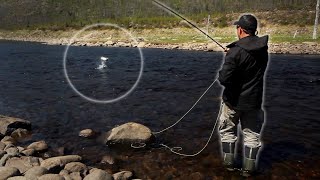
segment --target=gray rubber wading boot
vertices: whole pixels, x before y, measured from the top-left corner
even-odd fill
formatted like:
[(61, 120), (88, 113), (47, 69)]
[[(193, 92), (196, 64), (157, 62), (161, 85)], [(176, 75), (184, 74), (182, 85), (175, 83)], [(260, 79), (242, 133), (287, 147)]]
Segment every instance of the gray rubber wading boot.
[(236, 170), (234, 168), (235, 159), (234, 154), (235, 143), (228, 143), (224, 142), (222, 143), (223, 159), (223, 164), (226, 168), (228, 171), (232, 171)]
[(256, 157), (258, 153), (259, 148), (255, 148), (245, 147), (244, 151), (244, 155), (242, 171), (242, 176), (247, 177), (248, 177), (254, 174), (256, 170)]

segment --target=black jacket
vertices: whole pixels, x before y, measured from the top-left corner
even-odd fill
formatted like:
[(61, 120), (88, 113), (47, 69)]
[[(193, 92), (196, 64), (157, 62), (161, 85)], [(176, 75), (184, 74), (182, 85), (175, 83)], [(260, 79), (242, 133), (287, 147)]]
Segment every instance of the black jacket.
[(219, 72), (219, 83), (225, 87), (223, 94), (223, 100), (230, 108), (234, 109), (243, 110), (247, 110), (260, 109), (262, 104), (263, 92), (264, 80), (264, 76), (268, 61), (268, 36), (259, 37), (257, 36), (248, 36), (230, 44), (226, 48), (230, 48), (225, 57), (225, 61), (222, 68)]

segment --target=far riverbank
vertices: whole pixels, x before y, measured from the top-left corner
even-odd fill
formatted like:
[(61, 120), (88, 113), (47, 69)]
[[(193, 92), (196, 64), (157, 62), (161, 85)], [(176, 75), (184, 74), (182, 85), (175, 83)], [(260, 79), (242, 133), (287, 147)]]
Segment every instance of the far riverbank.
[[(175, 28), (171, 29), (157, 29), (129, 30), (138, 42), (131, 40), (126, 33), (113, 29), (91, 29), (80, 34), (71, 45), (79, 46), (92, 46), (115, 47), (130, 47), (151, 48), (174, 49), (205, 51), (219, 51), (223, 50), (219, 46), (207, 39), (201, 34), (189, 28)], [(289, 31), (279, 35), (277, 28), (271, 29), (264, 28), (266, 29), (259, 29), (262, 35), (268, 34), (270, 38), (269, 47), (269, 52), (277, 54), (320, 54), (320, 43), (316, 40), (307, 39), (305, 34), (295, 32), (295, 37), (290, 37)], [(17, 31), (0, 31), (0, 39), (7, 40), (23, 41), (40, 42), (51, 45), (68, 45), (70, 40), (78, 31), (76, 30), (59, 31), (39, 30), (19, 30)], [(238, 38), (229, 35), (234, 34), (233, 29), (229, 28), (222, 28), (210, 33), (210, 35), (225, 46), (229, 43), (234, 41)], [(308, 29), (304, 29), (304, 31), (308, 31)], [(284, 28), (278, 27), (283, 30)]]

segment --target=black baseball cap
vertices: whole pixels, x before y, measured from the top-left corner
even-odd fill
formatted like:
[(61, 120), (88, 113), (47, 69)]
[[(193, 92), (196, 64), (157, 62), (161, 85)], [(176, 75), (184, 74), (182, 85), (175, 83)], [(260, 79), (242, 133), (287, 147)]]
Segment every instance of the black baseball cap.
[(256, 17), (252, 16), (254, 15), (247, 14), (246, 15), (242, 15), (238, 21), (234, 22), (234, 25), (237, 25), (246, 30), (251, 31), (256, 31), (257, 27), (257, 21)]

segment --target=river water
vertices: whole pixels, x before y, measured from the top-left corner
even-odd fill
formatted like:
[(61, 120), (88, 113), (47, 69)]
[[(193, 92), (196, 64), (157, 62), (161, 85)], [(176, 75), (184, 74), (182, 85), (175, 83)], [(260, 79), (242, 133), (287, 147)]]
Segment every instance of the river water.
[[(78, 132), (82, 129), (91, 128), (99, 132), (107, 131), (117, 125), (131, 121), (142, 123), (155, 131), (160, 130), (172, 124), (186, 112), (213, 81), (222, 63), (223, 53), (154, 49), (143, 49), (144, 59), (143, 75), (138, 85), (127, 97), (113, 103), (101, 104), (90, 102), (75, 93), (66, 80), (63, 70), (63, 58), (64, 46), (47, 46), (39, 43), (0, 41), (0, 114), (30, 120), (33, 126), (33, 135), (26, 143), (37, 140), (46, 140), (52, 149), (64, 147), (66, 154), (78, 154), (84, 157), (84, 163), (114, 172), (121, 170), (132, 170), (137, 178), (148, 179), (241, 179), (238, 172), (228, 173), (222, 166), (217, 133), (215, 133), (208, 147), (197, 157), (179, 157), (162, 148), (153, 147), (130, 150), (120, 150), (107, 147), (95, 139), (86, 139), (78, 137)], [(320, 131), (320, 56), (302, 55), (277, 55), (271, 54), (265, 86), (265, 108), (267, 119), (263, 135), (264, 144), (259, 163), (260, 172), (255, 179), (307, 179), (320, 177)], [(128, 91), (135, 82), (139, 74), (141, 64), (138, 50), (133, 48), (75, 47), (71, 47), (68, 53), (66, 65), (69, 78), (77, 90), (88, 97), (100, 100), (109, 100), (119, 97)], [(156, 141), (172, 146), (179, 146), (183, 148), (180, 152), (190, 154), (197, 152), (204, 146), (214, 124), (218, 112), (222, 88), (216, 83), (183, 121), (172, 129), (160, 135)], [(104, 154), (115, 157), (115, 164), (111, 165), (99, 163)], [(103, 70), (97, 70), (101, 56), (108, 57), (107, 68)], [(238, 148), (239, 160), (241, 156), (241, 148)]]

